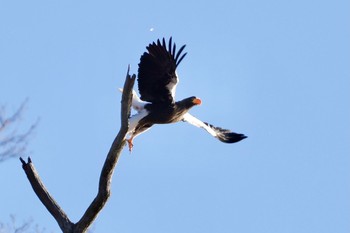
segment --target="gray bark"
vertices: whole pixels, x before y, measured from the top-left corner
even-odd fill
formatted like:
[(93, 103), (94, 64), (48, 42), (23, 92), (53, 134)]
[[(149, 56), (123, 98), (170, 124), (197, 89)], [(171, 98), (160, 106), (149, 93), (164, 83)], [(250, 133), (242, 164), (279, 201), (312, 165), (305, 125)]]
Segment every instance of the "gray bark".
[(136, 77), (133, 73), (132, 77), (129, 74), (129, 67), (128, 69), (123, 90), (121, 105), (121, 127), (118, 134), (114, 140), (107, 156), (101, 172), (99, 183), (98, 192), (96, 196), (81, 218), (77, 223), (73, 223), (50, 194), (42, 182), (30, 158), (29, 157), (26, 163), (21, 157), (22, 166), (34, 191), (40, 200), (57, 222), (63, 233), (81, 233), (86, 232), (96, 218), (100, 211), (102, 210), (111, 194), (111, 181), (114, 170), (121, 152), (126, 142), (125, 140), (128, 129), (128, 119), (130, 115), (130, 110), (132, 98), (132, 90)]

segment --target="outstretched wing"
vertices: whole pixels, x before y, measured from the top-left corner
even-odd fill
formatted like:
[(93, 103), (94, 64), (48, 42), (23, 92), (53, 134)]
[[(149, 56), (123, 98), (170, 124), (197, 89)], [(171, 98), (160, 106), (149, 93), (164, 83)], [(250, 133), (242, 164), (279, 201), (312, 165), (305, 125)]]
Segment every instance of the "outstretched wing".
[(147, 47), (148, 52), (145, 52), (141, 57), (138, 72), (138, 83), (140, 98), (145, 101), (155, 103), (165, 103), (169, 104), (175, 102), (175, 93), (176, 85), (178, 82), (178, 78), (175, 71), (181, 61), (187, 53), (180, 56), (185, 46), (184, 44), (176, 53), (176, 45), (172, 43), (172, 38), (170, 38), (167, 49), (164, 37), (161, 43), (158, 39), (156, 44), (155, 41)]
[(227, 143), (234, 143), (242, 140), (246, 138), (248, 138), (243, 134), (238, 134), (230, 131), (230, 130), (219, 128), (221, 127), (216, 127), (208, 123), (202, 121), (196, 118), (187, 112), (184, 116), (183, 121), (185, 121), (193, 125), (204, 129), (213, 136), (217, 138), (221, 141)]

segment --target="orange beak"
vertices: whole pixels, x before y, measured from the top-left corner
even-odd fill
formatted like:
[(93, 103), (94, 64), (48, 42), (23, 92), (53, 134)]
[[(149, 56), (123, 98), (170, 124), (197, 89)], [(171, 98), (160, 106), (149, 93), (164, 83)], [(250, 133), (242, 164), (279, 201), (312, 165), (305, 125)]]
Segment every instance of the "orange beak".
[(198, 98), (195, 98), (193, 101), (194, 104), (199, 105), (203, 102)]

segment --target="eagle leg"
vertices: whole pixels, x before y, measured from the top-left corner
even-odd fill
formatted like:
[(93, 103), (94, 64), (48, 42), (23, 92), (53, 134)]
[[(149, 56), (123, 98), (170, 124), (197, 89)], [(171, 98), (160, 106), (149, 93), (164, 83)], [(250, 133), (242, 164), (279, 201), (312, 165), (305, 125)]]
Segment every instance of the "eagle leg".
[(126, 139), (126, 140), (128, 144), (129, 151), (131, 152), (133, 147), (133, 137), (129, 138), (131, 139)]

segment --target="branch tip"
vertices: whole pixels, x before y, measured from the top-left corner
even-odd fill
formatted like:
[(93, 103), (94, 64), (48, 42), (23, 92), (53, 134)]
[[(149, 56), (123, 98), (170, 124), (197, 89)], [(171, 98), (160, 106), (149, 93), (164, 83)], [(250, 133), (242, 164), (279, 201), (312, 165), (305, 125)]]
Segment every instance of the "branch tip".
[(26, 165), (27, 165), (31, 163), (32, 163), (32, 161), (30, 157), (28, 157), (27, 162), (21, 157), (19, 158), (22, 164), (23, 169)]
[(25, 160), (21, 159), (23, 158), (21, 157), (19, 158), (22, 164), (22, 166), (25, 166), (26, 164)]
[(127, 75), (129, 75), (130, 69), (131, 65), (130, 67), (130, 64), (128, 64), (127, 73)]

